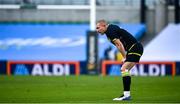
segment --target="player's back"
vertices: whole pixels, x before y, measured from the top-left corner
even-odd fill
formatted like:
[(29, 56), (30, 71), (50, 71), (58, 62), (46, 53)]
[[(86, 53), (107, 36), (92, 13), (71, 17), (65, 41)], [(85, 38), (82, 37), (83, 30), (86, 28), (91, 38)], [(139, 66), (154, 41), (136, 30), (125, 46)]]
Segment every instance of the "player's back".
[(120, 40), (124, 46), (126, 50), (128, 49), (134, 44), (138, 42), (131, 34), (124, 29), (119, 27), (119, 26), (111, 24), (108, 26), (106, 33), (105, 31), (107, 37), (111, 40), (112, 44), (113, 42), (113, 40), (116, 39), (120, 39)]

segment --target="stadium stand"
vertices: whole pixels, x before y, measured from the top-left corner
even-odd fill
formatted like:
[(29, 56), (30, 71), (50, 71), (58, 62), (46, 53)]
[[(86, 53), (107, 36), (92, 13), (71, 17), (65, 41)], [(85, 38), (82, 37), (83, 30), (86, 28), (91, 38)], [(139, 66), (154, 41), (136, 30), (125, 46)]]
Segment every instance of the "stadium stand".
[[(43, 5), (87, 5), (89, 4), (89, 0), (0, 0), (0, 4), (21, 4), (26, 3), (30, 4)], [(96, 4), (100, 6), (106, 6), (110, 5), (113, 6), (111, 5), (118, 6), (128, 6), (126, 5), (133, 6), (139, 6), (140, 4), (140, 0), (96, 0)], [(146, 0), (146, 4), (150, 6), (154, 5), (154, 2), (157, 0)]]

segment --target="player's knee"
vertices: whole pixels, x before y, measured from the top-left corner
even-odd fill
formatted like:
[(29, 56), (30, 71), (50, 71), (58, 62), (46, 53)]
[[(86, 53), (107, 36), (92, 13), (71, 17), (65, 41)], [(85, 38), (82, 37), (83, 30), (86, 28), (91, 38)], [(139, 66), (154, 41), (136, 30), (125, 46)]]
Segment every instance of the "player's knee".
[(130, 73), (128, 69), (122, 67), (121, 70), (121, 74), (123, 77), (126, 76), (130, 76)]
[(121, 73), (126, 72), (129, 70), (127, 69), (122, 67), (121, 69)]
[(121, 72), (123, 72), (127, 69), (126, 68), (121, 67)]

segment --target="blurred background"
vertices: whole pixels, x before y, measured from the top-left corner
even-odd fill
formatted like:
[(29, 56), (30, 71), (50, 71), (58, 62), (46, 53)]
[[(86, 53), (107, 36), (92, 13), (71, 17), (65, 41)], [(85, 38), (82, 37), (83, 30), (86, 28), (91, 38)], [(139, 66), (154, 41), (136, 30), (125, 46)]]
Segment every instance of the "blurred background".
[(105, 19), (111, 24), (116, 24), (127, 30), (139, 41), (144, 45), (144, 53), (141, 59), (141, 63), (134, 67), (132, 74), (138, 76), (162, 76), (171, 75), (175, 76), (180, 74), (180, 46), (178, 45), (180, 40), (180, 27), (179, 23), (180, 19), (180, 0), (0, 0), (0, 74), (3, 75), (58, 75), (79, 75), (83, 74), (108, 75), (121, 75), (119, 70), (121, 66), (122, 56), (112, 44), (110, 44), (104, 35), (102, 37), (95, 32), (95, 22), (100, 19)]

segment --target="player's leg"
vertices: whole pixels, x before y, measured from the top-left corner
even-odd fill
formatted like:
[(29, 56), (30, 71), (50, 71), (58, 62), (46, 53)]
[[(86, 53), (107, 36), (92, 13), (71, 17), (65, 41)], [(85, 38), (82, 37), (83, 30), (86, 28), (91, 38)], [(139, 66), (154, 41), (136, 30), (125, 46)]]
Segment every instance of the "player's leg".
[(129, 100), (131, 96), (130, 95), (130, 90), (131, 80), (130, 71), (132, 67), (137, 63), (133, 62), (126, 62), (122, 65), (121, 70), (121, 72), (123, 81), (123, 85), (124, 91), (122, 96), (118, 98), (112, 99), (115, 100)]
[(140, 43), (136, 43), (133, 48), (130, 49), (132, 50), (127, 51), (125, 63), (122, 65), (121, 70), (122, 77), (123, 81), (124, 92), (123, 96), (122, 96), (118, 98), (112, 99), (115, 100), (129, 100), (131, 96), (130, 95), (130, 90), (131, 80), (130, 71), (135, 64), (139, 62), (141, 55), (142, 57), (143, 51), (143, 47)]
[(121, 73), (123, 81), (124, 95), (125, 96), (130, 96), (130, 92), (131, 78), (130, 71), (132, 67), (137, 63), (133, 62), (125, 62), (122, 67), (121, 69)]

